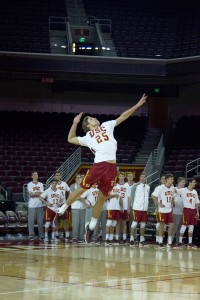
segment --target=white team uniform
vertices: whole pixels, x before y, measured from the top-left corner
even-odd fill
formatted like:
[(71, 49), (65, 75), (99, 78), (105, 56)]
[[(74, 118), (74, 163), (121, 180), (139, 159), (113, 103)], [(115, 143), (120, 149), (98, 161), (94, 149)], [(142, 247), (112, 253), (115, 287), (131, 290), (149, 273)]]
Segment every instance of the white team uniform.
[[(115, 198), (108, 199), (107, 202), (107, 210), (121, 210), (119, 200), (119, 196), (118, 198), (114, 197)], [(116, 186), (114, 186), (114, 187), (110, 194), (111, 195), (117, 194), (120, 195), (120, 191), (118, 187)]]
[[(42, 193), (44, 190), (43, 184), (39, 182), (36, 184), (32, 182), (29, 182), (27, 188), (30, 195), (30, 193), (34, 193), (38, 192)], [(30, 208), (43, 207), (43, 203), (40, 201), (39, 197), (33, 197), (29, 196), (29, 198), (28, 207)]]
[(54, 211), (55, 212), (57, 212), (58, 207), (60, 207), (62, 205), (64, 197), (63, 199), (63, 197), (62, 192), (58, 189), (55, 191), (52, 190), (50, 186), (48, 189), (44, 191), (41, 195), (41, 197), (45, 199), (48, 203), (52, 203), (54, 205), (51, 207), (47, 207), (50, 209)]
[(85, 202), (90, 205), (94, 206), (96, 203), (99, 191), (98, 188), (95, 188), (91, 187), (91, 188), (85, 191), (80, 197), (85, 199)]
[(185, 208), (196, 209), (196, 204), (199, 203), (200, 203), (199, 200), (198, 196), (197, 191), (193, 189), (192, 191), (187, 188), (182, 188), (177, 190), (178, 194), (182, 196), (181, 197), (183, 203), (183, 207)]
[(91, 151), (95, 154), (95, 157), (94, 162), (97, 163), (105, 161), (114, 160), (116, 160), (117, 142), (114, 137), (113, 134), (114, 128), (116, 124), (116, 120), (111, 120), (113, 121), (108, 121), (101, 124), (102, 125), (88, 132), (87, 133), (84, 137), (77, 137), (81, 146), (85, 146), (89, 147)]
[(172, 212), (172, 204), (174, 197), (174, 193), (175, 189), (174, 186), (169, 187), (169, 188), (164, 184), (157, 187), (152, 194), (153, 195), (158, 198), (159, 203), (161, 203), (165, 206), (163, 207), (158, 206), (158, 211), (162, 213), (168, 213)]
[(56, 188), (57, 186), (57, 190), (58, 189), (62, 192), (63, 200), (64, 200), (63, 203), (65, 202), (66, 192), (70, 192), (70, 189), (66, 182), (63, 182), (63, 181), (59, 184), (57, 184)]
[(146, 211), (148, 210), (149, 201), (150, 185), (141, 183), (137, 185), (133, 202), (133, 210)]
[(118, 188), (120, 197), (122, 198), (123, 204), (123, 210), (128, 210), (129, 206), (128, 208), (129, 199), (131, 191), (131, 189), (127, 188), (126, 184), (121, 185), (121, 184), (118, 183), (116, 186)]

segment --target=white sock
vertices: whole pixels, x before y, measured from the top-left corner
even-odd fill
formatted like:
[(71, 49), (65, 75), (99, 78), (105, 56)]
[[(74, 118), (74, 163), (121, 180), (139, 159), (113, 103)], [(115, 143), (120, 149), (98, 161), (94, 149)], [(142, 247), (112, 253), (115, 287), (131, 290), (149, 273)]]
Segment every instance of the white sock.
[(156, 236), (156, 242), (159, 242), (159, 236)]
[(123, 240), (126, 240), (126, 234), (123, 234)]
[(189, 244), (193, 243), (192, 242), (192, 237), (189, 237)]
[(56, 237), (55, 236), (55, 232), (52, 232), (52, 238)]
[(66, 238), (69, 237), (69, 231), (67, 231), (66, 230), (65, 235)]
[(95, 227), (97, 223), (98, 219), (96, 219), (92, 217), (92, 218), (89, 225), (90, 230), (94, 230)]
[(159, 236), (159, 242), (160, 244), (163, 243), (163, 237), (161, 236)]
[(168, 236), (168, 243), (169, 245), (172, 244), (172, 236)]
[(183, 239), (183, 237), (181, 235), (179, 238), (179, 243), (182, 243)]
[(45, 232), (45, 237), (48, 237), (48, 232)]
[(109, 234), (106, 234), (106, 240), (109, 240)]
[(57, 237), (59, 235), (58, 231), (56, 231), (55, 234)]
[(134, 236), (132, 235), (131, 234), (130, 241), (134, 241)]
[(110, 234), (109, 240), (112, 241), (113, 239), (113, 234)]
[(115, 236), (116, 240), (119, 240), (119, 234), (116, 234)]
[(140, 242), (143, 242), (145, 240), (144, 237), (145, 236), (140, 236)]

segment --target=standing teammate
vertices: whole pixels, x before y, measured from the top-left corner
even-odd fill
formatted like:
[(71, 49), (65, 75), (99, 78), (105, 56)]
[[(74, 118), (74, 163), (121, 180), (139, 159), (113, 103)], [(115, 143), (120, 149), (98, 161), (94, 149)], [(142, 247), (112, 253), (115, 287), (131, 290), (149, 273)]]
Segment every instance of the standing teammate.
[(146, 246), (144, 236), (146, 223), (148, 220), (148, 214), (149, 196), (150, 188), (148, 184), (146, 184), (146, 177), (145, 173), (141, 173), (140, 176), (140, 180), (133, 188), (131, 194), (131, 198), (133, 205), (132, 204), (133, 210), (133, 220), (131, 226), (130, 245), (135, 247), (136, 243), (134, 242), (135, 230), (136, 228), (137, 230), (137, 224), (140, 223), (140, 240), (139, 247)]
[(183, 211), (182, 224), (180, 231), (179, 244), (180, 242), (179, 246), (183, 246), (182, 245), (183, 236), (187, 227), (188, 227), (188, 248), (197, 248), (197, 246), (192, 243), (192, 239), (193, 235), (194, 227), (197, 223), (197, 219), (199, 216), (199, 200), (197, 192), (194, 188), (195, 188), (196, 184), (196, 180), (192, 178), (188, 180), (188, 186), (185, 188), (179, 189), (175, 191), (181, 196), (183, 203)]
[[(70, 189), (66, 182), (62, 181), (61, 173), (58, 171), (57, 170), (54, 174), (54, 179), (57, 180), (57, 190), (58, 188), (61, 192), (63, 197), (63, 204), (67, 198), (68, 193), (70, 193)], [(65, 233), (65, 242), (68, 243), (70, 242), (69, 236), (68, 221), (68, 213), (65, 214), (65, 219), (63, 219), (63, 226)]]
[(116, 157), (117, 143), (113, 135), (114, 128), (131, 116), (136, 110), (146, 102), (146, 95), (144, 94), (138, 103), (123, 113), (115, 120), (105, 122), (100, 125), (100, 123), (97, 119), (90, 116), (85, 117), (82, 123), (82, 127), (86, 134), (84, 137), (77, 137), (76, 132), (77, 126), (83, 114), (81, 113), (75, 117), (71, 128), (68, 135), (68, 142), (74, 144), (89, 147), (95, 155), (94, 163), (91, 169), (88, 171), (78, 189), (69, 195), (66, 203), (60, 208), (59, 213), (62, 214), (85, 190), (90, 188), (93, 183), (98, 182), (98, 186), (100, 191), (98, 197), (96, 204), (93, 209), (92, 219), (86, 229), (85, 239), (88, 244), (91, 239), (91, 234), (95, 227), (103, 206), (105, 200), (108, 196), (114, 185), (116, 174)]
[[(157, 193), (159, 190), (161, 185), (165, 184), (165, 176), (164, 174), (160, 176), (160, 185), (156, 187), (154, 191), (151, 196), (153, 201), (155, 205), (156, 217), (156, 239), (155, 246), (156, 248), (159, 244), (159, 229), (160, 225), (159, 218), (158, 208), (158, 204), (161, 199), (157, 199), (154, 195), (154, 194), (157, 195)], [(165, 225), (163, 229), (164, 231), (166, 230), (166, 226)]]
[(154, 196), (157, 202), (155, 207), (158, 207), (159, 219), (160, 226), (159, 227), (159, 248), (162, 248), (161, 249), (166, 247), (163, 243), (163, 229), (165, 224), (168, 224), (168, 242), (167, 247), (170, 248), (172, 247), (172, 240), (173, 220), (172, 210), (174, 198), (174, 193), (175, 189), (173, 185), (174, 180), (174, 176), (170, 173), (165, 175), (165, 184), (161, 185), (156, 191), (154, 191), (152, 195)]

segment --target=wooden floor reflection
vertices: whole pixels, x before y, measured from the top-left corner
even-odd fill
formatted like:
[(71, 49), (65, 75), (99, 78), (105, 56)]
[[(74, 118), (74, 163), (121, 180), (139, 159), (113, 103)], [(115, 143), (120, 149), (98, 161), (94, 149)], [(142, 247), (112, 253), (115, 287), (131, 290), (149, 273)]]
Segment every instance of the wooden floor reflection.
[(36, 300), (51, 299), (75, 299), (79, 300), (98, 299), (116, 300), (133, 299), (146, 300), (157, 299), (161, 300), (170, 299), (200, 299), (200, 247), (196, 250), (157, 250), (152, 247), (146, 248), (131, 248), (128, 246), (70, 246), (62, 244), (54, 245), (35, 244), (29, 245), (15, 244), (17, 245), (5, 245), (0, 247), (0, 281), (1, 279), (0, 299), (6, 299), (10, 300), (23, 299)]

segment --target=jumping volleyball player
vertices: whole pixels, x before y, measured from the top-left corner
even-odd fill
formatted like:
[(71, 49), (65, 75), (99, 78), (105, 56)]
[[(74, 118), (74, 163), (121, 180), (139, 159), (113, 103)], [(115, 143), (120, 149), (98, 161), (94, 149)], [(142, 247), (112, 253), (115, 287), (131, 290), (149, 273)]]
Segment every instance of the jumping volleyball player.
[(90, 223), (86, 227), (85, 239), (86, 243), (90, 243), (92, 233), (95, 227), (103, 206), (105, 200), (109, 195), (114, 185), (116, 176), (116, 160), (117, 142), (113, 135), (114, 128), (131, 116), (136, 110), (146, 102), (147, 97), (144, 93), (138, 103), (123, 113), (115, 120), (105, 122), (100, 125), (100, 123), (97, 119), (87, 115), (83, 120), (82, 127), (86, 135), (83, 137), (76, 137), (76, 130), (83, 113), (78, 114), (74, 119), (73, 123), (68, 135), (68, 142), (74, 144), (89, 147), (95, 156), (94, 163), (90, 170), (89, 169), (82, 181), (79, 188), (70, 194), (65, 204), (62, 205), (58, 210), (58, 214), (62, 215), (68, 207), (88, 189), (95, 183), (98, 182), (99, 193), (97, 201), (93, 209), (92, 217)]

